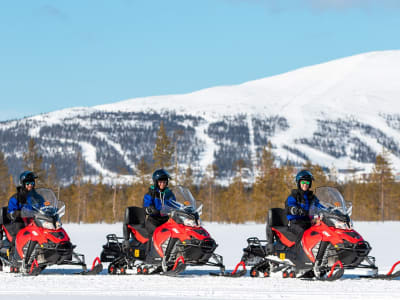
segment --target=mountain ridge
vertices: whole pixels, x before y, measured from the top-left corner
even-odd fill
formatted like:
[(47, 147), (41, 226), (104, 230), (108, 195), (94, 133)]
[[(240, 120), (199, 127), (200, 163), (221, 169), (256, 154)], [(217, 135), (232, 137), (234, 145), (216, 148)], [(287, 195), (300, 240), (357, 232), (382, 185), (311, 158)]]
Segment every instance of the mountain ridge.
[[(184, 168), (190, 165), (195, 171), (196, 178), (201, 178), (208, 164), (216, 162), (221, 171), (221, 181), (234, 175), (233, 166), (235, 160), (242, 159), (246, 162), (249, 178), (254, 178), (257, 152), (269, 142), (273, 144), (273, 153), (280, 163), (290, 161), (300, 165), (308, 159), (325, 167), (340, 169), (356, 168), (369, 172), (373, 165), (374, 158), (384, 147), (390, 151), (390, 159), (396, 171), (400, 169), (400, 109), (400, 87), (397, 83), (400, 73), (400, 50), (364, 53), (236, 85), (213, 87), (186, 94), (136, 98), (92, 107), (76, 107), (16, 120), (0, 122), (1, 140), (16, 147), (1, 145), (0, 150), (6, 154), (7, 162), (14, 175), (22, 165), (18, 161), (24, 151), (23, 145), (30, 136), (39, 140), (40, 150), (44, 157), (46, 166), (59, 159), (60, 177), (73, 176), (73, 154), (77, 151), (82, 151), (86, 166), (86, 179), (96, 180), (100, 174), (104, 177), (117, 178), (116, 165), (135, 173), (135, 166), (142, 156), (150, 162), (159, 121), (164, 120), (169, 136), (177, 129), (186, 131), (178, 144), (180, 166)], [(20, 141), (17, 146), (13, 139)]]

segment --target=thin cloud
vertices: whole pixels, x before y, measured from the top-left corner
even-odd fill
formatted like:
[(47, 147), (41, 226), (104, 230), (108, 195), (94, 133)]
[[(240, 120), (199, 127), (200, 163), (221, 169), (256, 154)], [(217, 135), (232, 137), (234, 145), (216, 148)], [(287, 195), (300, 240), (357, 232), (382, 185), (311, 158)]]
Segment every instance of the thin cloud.
[(325, 10), (332, 10), (332, 9), (336, 10), (359, 9), (369, 9), (373, 6), (381, 7), (387, 9), (400, 8), (400, 4), (398, 0), (304, 0), (309, 5), (314, 9)]
[(68, 19), (68, 15), (62, 11), (58, 8), (54, 6), (50, 5), (46, 4), (48, 5), (43, 5), (40, 10), (43, 14), (56, 18), (60, 20), (65, 21)]
[(374, 7), (380, 7), (386, 9), (400, 9), (400, 0), (289, 0), (223, 0), (231, 4), (245, 3), (263, 6), (268, 9), (269, 12), (274, 13), (278, 13), (291, 10), (292, 11), (298, 9), (305, 8), (317, 11), (332, 11), (356, 9), (368, 10)]

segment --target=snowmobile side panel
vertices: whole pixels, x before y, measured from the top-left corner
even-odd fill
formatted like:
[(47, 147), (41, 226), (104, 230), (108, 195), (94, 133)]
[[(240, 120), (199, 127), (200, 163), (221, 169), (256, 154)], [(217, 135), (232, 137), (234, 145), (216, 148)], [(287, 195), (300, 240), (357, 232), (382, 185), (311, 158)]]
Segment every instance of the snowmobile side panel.
[(127, 226), (132, 232), (136, 239), (140, 242), (144, 244), (145, 243), (149, 240), (149, 239), (145, 237), (137, 230), (132, 226), (128, 224)]
[(289, 247), (291, 247), (296, 243), (292, 241), (291, 241), (279, 231), (276, 229), (272, 227), (271, 226), (272, 231), (276, 234), (283, 244), (284, 244)]

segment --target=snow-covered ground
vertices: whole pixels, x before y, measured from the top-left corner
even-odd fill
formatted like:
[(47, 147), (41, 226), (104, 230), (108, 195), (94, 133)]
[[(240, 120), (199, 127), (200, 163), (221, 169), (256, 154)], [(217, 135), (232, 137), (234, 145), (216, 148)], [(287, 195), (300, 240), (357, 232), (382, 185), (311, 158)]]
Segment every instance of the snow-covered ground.
[[(70, 275), (78, 270), (68, 266), (59, 268), (49, 268), (37, 277), (28, 277), (7, 273), (0, 273), (0, 299), (41, 299), (45, 298), (66, 299), (207, 299), (363, 299), (400, 299), (400, 280), (387, 281), (383, 280), (358, 279), (346, 273), (343, 278), (335, 282), (324, 282), (295, 279), (284, 279), (277, 275), (269, 278), (252, 278), (248, 276), (239, 278), (215, 277), (207, 275), (212, 268), (200, 268), (190, 267), (179, 277), (170, 277), (157, 275), (149, 276), (128, 275), (124, 276), (110, 276), (104, 271), (98, 276), (84, 276)], [(380, 268), (380, 273), (386, 273), (394, 262), (400, 259), (398, 234), (400, 230), (400, 222), (359, 222), (354, 225), (359, 232), (373, 247), (371, 254), (376, 257), (377, 264)], [(216, 251), (223, 256), (228, 270), (232, 270), (240, 258), (248, 237), (255, 236), (265, 239), (265, 226), (261, 224), (249, 224), (241, 225), (207, 223), (203, 225), (220, 244)], [(73, 242), (78, 245), (76, 250), (86, 255), (89, 266), (93, 258), (99, 255), (107, 233), (115, 233), (122, 236), (122, 229), (121, 224), (87, 224), (83, 225), (71, 224), (65, 224), (65, 228), (69, 234)]]

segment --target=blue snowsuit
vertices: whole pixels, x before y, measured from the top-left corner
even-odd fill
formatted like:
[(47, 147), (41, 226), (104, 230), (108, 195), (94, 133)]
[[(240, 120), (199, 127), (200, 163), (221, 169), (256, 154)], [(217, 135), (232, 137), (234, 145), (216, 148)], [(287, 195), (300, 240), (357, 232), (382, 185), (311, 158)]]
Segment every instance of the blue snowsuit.
[[(300, 238), (303, 232), (311, 226), (311, 222), (309, 214), (310, 207), (323, 208), (325, 207), (319, 203), (319, 199), (314, 195), (312, 191), (305, 192), (299, 189), (295, 189), (287, 199), (285, 203), (286, 212), (289, 225), (289, 229), (294, 233)], [(298, 207), (304, 209), (306, 215), (297, 215), (291, 213), (291, 207)]]
[(17, 189), (17, 193), (12, 196), (9, 200), (8, 207), (8, 216), (13, 222), (7, 226), (7, 229), (12, 238), (12, 246), (14, 246), (16, 236), (19, 231), (20, 230), (25, 227), (25, 223), (21, 217), (21, 209), (33, 210), (33, 207), (39, 208), (44, 205), (44, 200), (41, 195), (40, 195), (33, 189), (32, 191), (28, 192), (20, 186)]
[(305, 216), (293, 215), (290, 212), (290, 207), (300, 207), (304, 209), (305, 211), (309, 212), (309, 209), (313, 206), (317, 207), (318, 208), (325, 208), (319, 203), (319, 199), (314, 195), (312, 191), (302, 192), (304, 191), (299, 190), (295, 189), (297, 190), (292, 190), (292, 191), (291, 195), (287, 198), (285, 205), (287, 213), (287, 217), (288, 221), (295, 220), (302, 220), (309, 219), (308, 215)]
[(44, 202), (43, 198), (33, 190), (29, 192), (21, 197), (22, 192), (18, 187), (17, 190), (18, 192), (12, 196), (9, 200), (8, 207), (8, 213), (10, 214), (17, 210), (21, 211), (23, 207), (24, 208), (29, 210), (33, 210), (33, 205), (34, 207), (39, 208), (43, 206)]
[(144, 195), (143, 206), (145, 208), (150, 206), (154, 206), (159, 212), (161, 210), (163, 206), (168, 206), (174, 208), (178, 208), (175, 203), (176, 199), (175, 196), (169, 188), (165, 188), (164, 191), (159, 191), (161, 190), (157, 187), (151, 186), (148, 193)]
[(155, 207), (155, 211), (149, 215), (147, 215), (145, 225), (147, 231), (150, 237), (152, 235), (156, 227), (160, 226), (168, 220), (168, 216), (164, 216), (160, 215), (160, 211), (164, 206), (168, 206), (172, 208), (179, 208), (179, 206), (176, 202), (175, 196), (170, 189), (166, 188), (162, 191), (157, 187), (151, 186), (147, 194), (145, 194), (143, 202), (143, 208), (151, 207)]

